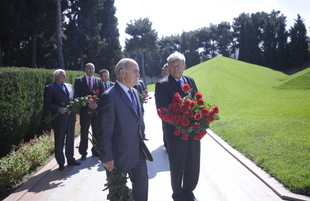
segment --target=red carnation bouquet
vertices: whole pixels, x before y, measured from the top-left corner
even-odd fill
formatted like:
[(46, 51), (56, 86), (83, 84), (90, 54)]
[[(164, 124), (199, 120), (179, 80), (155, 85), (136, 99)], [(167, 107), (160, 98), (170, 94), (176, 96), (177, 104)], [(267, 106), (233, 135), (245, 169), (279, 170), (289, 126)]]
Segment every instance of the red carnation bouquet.
[(207, 134), (206, 129), (209, 128), (209, 124), (215, 120), (219, 120), (219, 115), (218, 117), (219, 110), (218, 106), (212, 106), (204, 101), (202, 93), (197, 92), (194, 97), (191, 97), (191, 90), (190, 85), (184, 84), (181, 91), (188, 92), (188, 95), (182, 99), (179, 93), (175, 93), (173, 99), (172, 103), (168, 105), (168, 108), (161, 108), (156, 110), (160, 118), (164, 121), (174, 125), (176, 128), (173, 135), (180, 136), (184, 140), (188, 140), (189, 136), (194, 138), (196, 140), (200, 140)]

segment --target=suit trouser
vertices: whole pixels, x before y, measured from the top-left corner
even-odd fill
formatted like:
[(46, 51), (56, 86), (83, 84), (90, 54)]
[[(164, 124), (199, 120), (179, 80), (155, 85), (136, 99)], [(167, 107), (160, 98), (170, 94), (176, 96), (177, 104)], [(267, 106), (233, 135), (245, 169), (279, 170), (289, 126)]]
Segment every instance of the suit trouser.
[(171, 184), (173, 192), (172, 198), (176, 201), (184, 201), (190, 199), (194, 197), (193, 191), (196, 187), (198, 182), (200, 169), (200, 141), (194, 139), (190, 137), (186, 140), (182, 140), (180, 136), (176, 136), (172, 133), (167, 133), (167, 139), (169, 154), (168, 152), (169, 157), (170, 167), (171, 180)]
[[(132, 169), (131, 168), (128, 172), (132, 185), (132, 196), (135, 201), (147, 201), (148, 199), (148, 173), (147, 168), (146, 161), (143, 156), (143, 155), (140, 150), (140, 155), (139, 160), (137, 166)], [(110, 172), (106, 170), (107, 177), (109, 177), (110, 176)]]
[(67, 163), (75, 161), (74, 156), (74, 136), (75, 122), (73, 121), (69, 121), (68, 123), (64, 123), (59, 125), (55, 125), (53, 126), (54, 134), (55, 152), (55, 156), (56, 160), (59, 165), (64, 165), (65, 161), (65, 158), (63, 153), (64, 143), (65, 145), (65, 155), (67, 159)]
[[(88, 108), (83, 108), (80, 113), (80, 120), (81, 132), (80, 137), (79, 152), (82, 156), (86, 156), (87, 155), (88, 143), (88, 139), (89, 129), (91, 125), (92, 127), (92, 132), (94, 135), (94, 123), (93, 125), (94, 118), (94, 114), (90, 115), (88, 112)], [(92, 153), (93, 152), (96, 150), (92, 149)]]

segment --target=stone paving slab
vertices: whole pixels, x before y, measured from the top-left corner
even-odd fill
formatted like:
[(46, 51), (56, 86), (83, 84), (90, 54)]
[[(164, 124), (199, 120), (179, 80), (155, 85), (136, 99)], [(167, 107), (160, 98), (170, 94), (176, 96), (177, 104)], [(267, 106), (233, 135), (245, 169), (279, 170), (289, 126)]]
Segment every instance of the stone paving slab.
[[(310, 200), (309, 197), (294, 194), (288, 191), (281, 185), (244, 156), (232, 148), (225, 142), (211, 131), (202, 139), (201, 160), (201, 169), (199, 182), (194, 192), (197, 199), (201, 201), (275, 201), (289, 200), (304, 201)], [(102, 191), (106, 182), (106, 174), (102, 164), (98, 161), (98, 157), (93, 157), (89, 155), (86, 160), (82, 162), (81, 166), (66, 166), (64, 171), (59, 171), (55, 158), (51, 161), (32, 178), (13, 193), (4, 200), (6, 201), (98, 201), (106, 200), (107, 191)], [(163, 146), (161, 122), (156, 113), (154, 97), (152, 91), (149, 96), (153, 97), (145, 106), (145, 113), (146, 133), (149, 141), (145, 141), (153, 156), (154, 162), (147, 162), (149, 174), (149, 201), (164, 201), (172, 200), (171, 196), (172, 192), (170, 184), (170, 174), (169, 169), (168, 156)], [(76, 148), (75, 153), (76, 158), (80, 157)], [(79, 144), (79, 137), (74, 143)], [(91, 153), (90, 146), (88, 153)]]

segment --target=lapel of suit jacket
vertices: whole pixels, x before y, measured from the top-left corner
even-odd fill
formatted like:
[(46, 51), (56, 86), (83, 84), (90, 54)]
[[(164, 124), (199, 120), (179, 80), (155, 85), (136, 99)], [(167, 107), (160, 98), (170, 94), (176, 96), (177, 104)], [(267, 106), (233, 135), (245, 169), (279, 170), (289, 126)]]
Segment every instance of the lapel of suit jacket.
[(133, 106), (133, 105), (127, 94), (122, 88), (119, 84), (116, 83), (116, 85), (115, 83), (116, 89), (120, 95), (121, 99), (126, 103), (128, 107), (130, 107), (133, 112), (137, 115), (138, 115), (134, 107)]
[[(170, 75), (169, 74), (168, 78), (170, 86), (172, 87), (174, 92), (178, 92), (179, 93), (181, 97), (183, 97), (187, 95), (186, 93), (182, 91), (182, 88), (181, 88), (179, 83), (174, 79), (176, 78), (174, 78)], [(182, 78), (183, 80), (183, 75)]]
[[(58, 83), (54, 82), (55, 87), (61, 91), (61, 93), (62, 93), (68, 96), (68, 94), (66, 94), (66, 93), (61, 87)], [(64, 82), (64, 84), (65, 84), (65, 83)]]
[(69, 84), (65, 83), (63, 84), (65, 85), (67, 89), (69, 94), (68, 95), (70, 100), (73, 100), (73, 95), (74, 97), (73, 93), (72, 88)]

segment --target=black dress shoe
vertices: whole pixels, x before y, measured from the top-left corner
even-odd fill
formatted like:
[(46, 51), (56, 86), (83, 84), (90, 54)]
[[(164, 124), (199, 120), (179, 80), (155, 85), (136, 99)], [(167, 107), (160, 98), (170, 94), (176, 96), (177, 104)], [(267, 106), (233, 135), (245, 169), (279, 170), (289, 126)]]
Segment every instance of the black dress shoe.
[(80, 162), (76, 161), (71, 161), (73, 162), (68, 162), (68, 165), (71, 166), (77, 166), (81, 164)]
[(82, 161), (86, 160), (86, 155), (82, 155), (81, 159)]
[(59, 170), (62, 171), (65, 169), (64, 165), (59, 165)]

